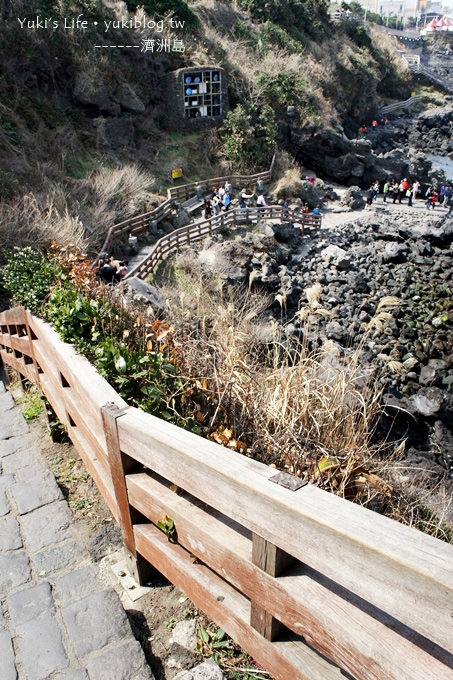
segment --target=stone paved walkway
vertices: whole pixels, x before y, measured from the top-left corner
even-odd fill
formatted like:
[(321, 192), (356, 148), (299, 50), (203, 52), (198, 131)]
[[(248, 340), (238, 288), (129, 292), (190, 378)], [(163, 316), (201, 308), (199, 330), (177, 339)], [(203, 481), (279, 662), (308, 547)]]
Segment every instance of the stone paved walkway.
[(84, 542), (78, 534), (71, 512), (20, 411), (0, 380), (0, 680), (154, 680), (138, 642), (134, 638), (125, 612), (115, 591), (102, 585), (97, 578), (97, 569), (91, 562)]

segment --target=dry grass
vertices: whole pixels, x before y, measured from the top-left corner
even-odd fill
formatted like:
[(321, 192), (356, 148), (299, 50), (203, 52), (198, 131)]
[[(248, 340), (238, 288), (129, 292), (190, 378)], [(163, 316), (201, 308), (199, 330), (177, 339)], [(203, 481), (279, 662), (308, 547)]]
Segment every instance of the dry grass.
[(2, 204), (0, 211), (0, 248), (10, 248), (14, 245), (31, 245), (40, 246), (48, 244), (53, 241), (63, 246), (73, 242), (83, 250), (95, 245), (103, 238), (107, 229), (121, 218), (146, 209), (146, 203), (154, 199), (160, 202), (160, 197), (149, 192), (153, 185), (154, 178), (131, 164), (119, 169), (111, 170), (101, 167), (91, 173), (83, 180), (74, 180), (72, 191), (59, 184), (50, 184), (45, 193), (28, 193), (17, 201)]
[(55, 188), (49, 190), (45, 196), (41, 196), (30, 193), (24, 196), (16, 204), (3, 204), (0, 209), (0, 250), (7, 249), (17, 246), (32, 245), (36, 247), (47, 245), (52, 241), (64, 246), (70, 243), (74, 243), (83, 249), (87, 244), (86, 233), (79, 219), (72, 216), (69, 212), (65, 196), (61, 189)]
[(107, 229), (113, 224), (129, 216), (146, 210), (147, 202), (153, 201), (162, 202), (163, 198), (152, 192), (155, 182), (154, 176), (129, 163), (121, 168), (113, 169), (102, 167), (98, 168), (92, 172), (84, 179), (79, 181), (69, 195), (69, 199), (74, 210), (87, 215), (90, 224), (92, 240), (97, 240), (104, 235)]
[(241, 100), (256, 102), (262, 93), (255, 80), (260, 73), (269, 76), (278, 76), (285, 73), (299, 73), (306, 82), (304, 94), (305, 98), (316, 103), (317, 113), (311, 116), (318, 121), (323, 120), (324, 124), (332, 124), (337, 122), (337, 114), (324, 96), (322, 89), (335, 57), (325, 45), (321, 48), (313, 41), (307, 41), (305, 48), (301, 45), (298, 53), (291, 53), (275, 46), (268, 50), (263, 51), (253, 49), (246, 40), (238, 39), (233, 34), (232, 28), (237, 20), (248, 25), (252, 31), (256, 31), (256, 26), (250, 22), (248, 15), (234, 6), (212, 0), (202, 0), (194, 8), (203, 20), (205, 41), (191, 46), (190, 55), (194, 63), (205, 64), (207, 59), (208, 49), (212, 53), (214, 48), (223, 55), (219, 58), (220, 63), (230, 74), (231, 85), (236, 91)]
[(270, 299), (243, 289), (225, 288), (217, 279), (208, 277), (184, 259), (172, 284), (172, 290), (163, 291), (171, 300), (174, 326), (182, 326), (197, 319), (196, 330), (184, 342), (184, 373), (207, 381), (208, 387), (218, 398), (218, 408), (208, 427), (215, 440), (221, 440), (224, 429), (231, 430), (233, 438), (250, 456), (311, 480), (344, 496), (358, 498), (367, 503), (378, 495), (387, 498), (390, 493), (388, 483), (372, 473), (377, 450), (373, 440), (377, 419), (381, 411), (381, 390), (377, 381), (377, 371), (361, 364), (361, 346), (344, 354), (334, 343), (318, 341), (318, 320), (327, 313), (320, 303), (320, 285), (306, 291), (308, 304), (298, 312), (303, 324), (302, 339), (288, 342), (280, 325), (265, 315)]
[(302, 182), (300, 170), (297, 168), (288, 168), (276, 183), (271, 192), (278, 198), (285, 197), (298, 197)]
[(401, 44), (398, 39), (391, 35), (372, 26), (370, 26), (370, 34), (375, 45), (382, 51), (386, 53), (386, 58), (399, 75), (407, 75), (408, 71), (407, 66), (397, 53), (397, 51), (401, 49)]
[(390, 444), (376, 439), (376, 427), (382, 412), (381, 368), (363, 362), (362, 345), (391, 320), (391, 310), (398, 305), (399, 299), (389, 296), (381, 300), (358, 345), (346, 351), (321, 336), (318, 319), (330, 314), (321, 304), (321, 287), (318, 283), (305, 291), (307, 303), (297, 314), (302, 324), (301, 339), (287, 339), (283, 327), (268, 315), (269, 299), (242, 288), (225, 287), (223, 282), (205, 273), (186, 256), (181, 256), (172, 271), (171, 286), (161, 288), (170, 305), (174, 327), (186, 329), (181, 345), (183, 374), (195, 378), (215, 399), (217, 406), (207, 426), (208, 436), (217, 442), (315, 483), (320, 487), (359, 503), (446, 540), (453, 538), (443, 518), (451, 518), (446, 487), (441, 485), (436, 491), (438, 504), (435, 509), (416, 489), (408, 486), (401, 476), (404, 442)]

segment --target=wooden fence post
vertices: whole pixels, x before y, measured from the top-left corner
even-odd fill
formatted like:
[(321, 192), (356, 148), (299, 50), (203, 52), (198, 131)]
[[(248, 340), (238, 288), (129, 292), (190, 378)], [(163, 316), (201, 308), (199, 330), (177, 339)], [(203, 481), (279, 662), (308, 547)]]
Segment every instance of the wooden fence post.
[(10, 377), (7, 369), (8, 369), (7, 365), (4, 361), (2, 357), (0, 355), (0, 381), (5, 380), (6, 384), (6, 386), (9, 386), (10, 382)]
[[(27, 309), (25, 312), (25, 325), (28, 339), (29, 343), (30, 351), (36, 373), (36, 385), (41, 397), (45, 397), (44, 391), (41, 384), (40, 375), (40, 370), (39, 365), (36, 358), (33, 341), (36, 337), (30, 326), (30, 321), (29, 319), (30, 313)], [(43, 402), (43, 412), (46, 422), (48, 430), (50, 430), (49, 415), (47, 410), (46, 403)]]
[[(268, 574), (274, 577), (278, 577), (289, 565), (295, 561), (293, 557), (284, 551), (280, 549), (257, 534), (252, 533), (252, 562)], [(267, 640), (272, 641), (277, 638), (283, 627), (281, 623), (256, 603), (251, 601), (251, 613), (250, 624), (254, 628)]]
[(120, 408), (113, 403), (106, 403), (101, 409), (103, 424), (107, 447), (108, 458), (118, 511), (119, 522), (129, 568), (131, 573), (140, 585), (144, 585), (150, 581), (153, 570), (152, 566), (136, 551), (133, 527), (133, 522), (138, 516), (129, 504), (125, 475), (133, 471), (138, 465), (134, 460), (122, 453), (120, 449), (117, 425), (117, 419), (125, 413), (128, 407)]

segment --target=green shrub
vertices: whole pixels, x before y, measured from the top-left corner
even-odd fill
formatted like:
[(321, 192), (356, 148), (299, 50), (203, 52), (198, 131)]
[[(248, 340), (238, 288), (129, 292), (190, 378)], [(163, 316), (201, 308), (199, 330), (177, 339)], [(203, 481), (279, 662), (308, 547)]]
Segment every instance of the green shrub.
[(265, 3), (261, 0), (239, 0), (239, 6), (249, 11), (253, 18), (263, 23), (269, 21), (289, 31), (295, 38), (297, 34), (291, 31), (295, 28), (299, 32), (306, 33), (315, 38), (322, 39), (330, 36), (329, 17), (327, 11), (327, 3), (323, 0), (269, 0)]
[(267, 21), (259, 26), (259, 36), (264, 47), (269, 48), (273, 46), (288, 53), (296, 53), (301, 51), (303, 40), (302, 35), (298, 31), (296, 36), (290, 35), (287, 31), (271, 21)]
[(247, 170), (251, 168), (267, 168), (271, 160), (275, 141), (276, 127), (274, 112), (268, 104), (261, 105), (239, 104), (236, 108), (228, 113), (220, 130), (220, 134), (224, 143), (224, 152), (227, 159), (231, 161), (234, 168), (240, 170)]
[(364, 27), (353, 22), (349, 22), (345, 21), (343, 24), (343, 29), (346, 34), (354, 41), (357, 46), (361, 48), (365, 48), (371, 51), (373, 46), (371, 38), (368, 32)]
[(258, 35), (246, 24), (238, 19), (233, 26), (233, 29), (232, 29), (234, 37), (239, 40), (246, 41), (251, 47), (256, 48), (258, 44), (259, 40)]
[(157, 338), (162, 332), (166, 337), (172, 330), (160, 321), (141, 327), (137, 319), (115, 304), (98, 290), (95, 298), (89, 293), (91, 285), (87, 280), (83, 262), (69, 257), (60, 264), (62, 252), (59, 259), (53, 254), (48, 256), (27, 247), (22, 249), (16, 248), (6, 254), (8, 261), (3, 270), (3, 286), (13, 294), (15, 302), (23, 305), (51, 322), (63, 341), (72, 344), (94, 364), (100, 372), (128, 403), (194, 432), (202, 432), (201, 425), (210, 406), (203, 392), (194, 389), (177, 375), (175, 351), (169, 336), (164, 343)]
[(139, 7), (143, 7), (147, 14), (152, 17), (160, 16), (164, 16), (171, 12), (175, 19), (179, 21), (184, 21), (184, 31), (196, 29), (200, 26), (200, 21), (197, 15), (192, 11), (184, 0), (125, 0), (127, 7), (130, 11), (134, 11)]
[(263, 89), (263, 96), (267, 103), (271, 105), (284, 106), (295, 104), (297, 100), (303, 96), (305, 87), (305, 80), (298, 72), (292, 71), (285, 73), (279, 73), (278, 75), (260, 74), (257, 78), (257, 85)]
[(11, 295), (15, 303), (23, 306), (35, 313), (39, 313), (45, 299), (58, 277), (64, 277), (64, 273), (56, 258), (34, 250), (29, 246), (21, 249), (16, 247), (11, 251), (5, 253), (8, 261), (1, 271), (3, 286)]
[(12, 173), (0, 170), (0, 199), (8, 200), (12, 198), (16, 195), (21, 192), (21, 186), (18, 180)]
[(55, 328), (65, 342), (71, 343), (83, 351), (93, 339), (92, 335), (96, 330), (96, 324), (94, 320), (99, 314), (100, 303), (96, 300), (90, 300), (79, 290), (74, 287), (71, 281), (66, 281), (61, 285), (55, 286), (49, 296), (46, 312), (47, 318), (53, 323)]

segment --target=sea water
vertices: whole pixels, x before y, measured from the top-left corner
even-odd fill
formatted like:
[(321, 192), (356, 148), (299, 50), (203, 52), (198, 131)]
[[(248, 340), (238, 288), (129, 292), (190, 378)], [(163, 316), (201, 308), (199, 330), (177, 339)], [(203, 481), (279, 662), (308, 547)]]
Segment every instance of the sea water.
[(426, 154), (429, 159), (431, 160), (433, 168), (440, 167), (445, 173), (447, 180), (453, 181), (453, 160), (447, 156), (443, 156), (431, 154)]

